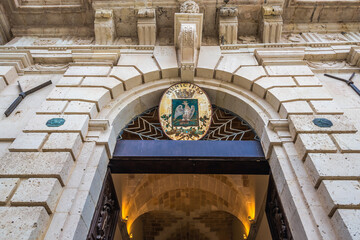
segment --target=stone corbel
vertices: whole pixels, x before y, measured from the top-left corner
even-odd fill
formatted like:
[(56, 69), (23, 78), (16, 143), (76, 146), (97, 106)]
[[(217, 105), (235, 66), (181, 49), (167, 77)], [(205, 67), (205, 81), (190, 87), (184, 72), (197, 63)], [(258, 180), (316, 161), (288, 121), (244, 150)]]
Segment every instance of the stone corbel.
[(138, 35), (139, 45), (155, 45), (156, 39), (156, 30), (157, 32), (156, 25), (156, 18), (155, 9), (143, 8), (139, 10), (137, 16), (138, 16), (138, 20), (137, 25)]
[(283, 24), (283, 20), (281, 15), (283, 11), (283, 10), (282, 6), (276, 5), (266, 5), (262, 7), (262, 14), (263, 18), (261, 28), (262, 41), (265, 43), (277, 43), (281, 41), (282, 28)]
[(219, 44), (222, 45), (233, 44), (237, 44), (238, 26), (238, 9), (235, 7), (221, 7), (219, 13)]
[(197, 40), (196, 25), (194, 24), (182, 24), (181, 26), (181, 30), (179, 36), (180, 53), (181, 69), (181, 76), (182, 80), (193, 80), (194, 76), (195, 61), (196, 49), (195, 44)]
[(106, 10), (100, 9), (95, 11), (95, 20), (94, 24), (95, 36), (96, 44), (104, 45), (107, 44), (112, 44), (116, 36), (116, 32), (113, 14), (113, 10)]
[(194, 78), (195, 69), (197, 52), (200, 48), (201, 44), (202, 34), (203, 14), (199, 13), (199, 6), (193, 1), (189, 0), (189, 1), (184, 2), (180, 8), (181, 13), (175, 13), (174, 36), (174, 40), (175, 46), (178, 50), (179, 54), (179, 59), (181, 67), (181, 79), (185, 81), (192, 81)]

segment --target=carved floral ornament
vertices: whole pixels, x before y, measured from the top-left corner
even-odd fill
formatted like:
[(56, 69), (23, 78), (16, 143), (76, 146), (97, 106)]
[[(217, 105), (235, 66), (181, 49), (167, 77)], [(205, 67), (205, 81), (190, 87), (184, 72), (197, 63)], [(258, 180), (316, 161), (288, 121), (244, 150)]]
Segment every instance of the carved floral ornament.
[(191, 0), (187, 0), (189, 1), (185, 1), (180, 7), (180, 12), (183, 13), (199, 13), (199, 7), (197, 3)]
[(220, 16), (225, 17), (234, 17), (238, 15), (238, 9), (235, 7), (221, 7), (220, 10)]

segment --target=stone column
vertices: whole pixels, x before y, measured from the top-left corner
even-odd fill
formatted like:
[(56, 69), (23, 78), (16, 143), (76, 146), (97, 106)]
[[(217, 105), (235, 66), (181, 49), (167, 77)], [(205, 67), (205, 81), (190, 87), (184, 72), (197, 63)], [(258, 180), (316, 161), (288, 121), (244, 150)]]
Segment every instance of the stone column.
[(282, 30), (283, 20), (281, 15), (283, 11), (283, 7), (276, 5), (266, 5), (262, 7), (263, 19), (261, 29), (262, 41), (265, 43), (277, 43), (281, 41), (281, 36)]
[(237, 44), (238, 26), (238, 21), (237, 14), (238, 16), (238, 11), (236, 7), (221, 7), (219, 13), (219, 43), (220, 45), (233, 44)]
[(138, 14), (138, 20), (137, 24), (138, 34), (139, 45), (155, 45), (156, 39), (156, 20), (155, 9), (151, 9), (143, 8), (144, 9), (139, 9)]
[(116, 36), (116, 32), (115, 25), (113, 17), (113, 10), (96, 10), (95, 15), (95, 20), (94, 24), (95, 36), (96, 44), (104, 45), (105, 44), (112, 44)]

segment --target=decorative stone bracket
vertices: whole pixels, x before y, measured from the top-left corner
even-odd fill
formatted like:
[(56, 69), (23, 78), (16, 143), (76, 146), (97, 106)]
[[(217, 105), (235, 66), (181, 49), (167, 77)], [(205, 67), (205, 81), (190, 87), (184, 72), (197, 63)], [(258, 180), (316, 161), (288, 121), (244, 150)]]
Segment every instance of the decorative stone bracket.
[(116, 142), (116, 135), (113, 127), (109, 125), (109, 121), (106, 119), (91, 119), (89, 122), (89, 131), (86, 137), (88, 139), (86, 140), (96, 141), (97, 146), (98, 145), (103, 145), (105, 146), (108, 157), (110, 159), (112, 158), (112, 154), (115, 148)]
[(233, 44), (237, 44), (238, 26), (238, 11), (236, 7), (221, 7), (219, 13), (219, 44), (222, 45)]
[(96, 44), (104, 45), (107, 44), (112, 44), (116, 36), (115, 24), (114, 21), (113, 14), (113, 10), (104, 10), (100, 9), (95, 11), (95, 20), (94, 24), (95, 36)]
[(138, 20), (137, 25), (138, 35), (139, 45), (155, 45), (156, 39), (156, 30), (157, 32), (156, 23), (156, 18), (155, 9), (141, 8), (143, 9), (139, 9), (138, 14)]
[(175, 46), (179, 51), (179, 57), (181, 68), (181, 79), (186, 81), (190, 81), (194, 79), (195, 67), (197, 52), (200, 48), (202, 39), (203, 14), (199, 13), (199, 8), (195, 2), (191, 1), (185, 1), (181, 7), (182, 13), (175, 13), (174, 34), (174, 38)]

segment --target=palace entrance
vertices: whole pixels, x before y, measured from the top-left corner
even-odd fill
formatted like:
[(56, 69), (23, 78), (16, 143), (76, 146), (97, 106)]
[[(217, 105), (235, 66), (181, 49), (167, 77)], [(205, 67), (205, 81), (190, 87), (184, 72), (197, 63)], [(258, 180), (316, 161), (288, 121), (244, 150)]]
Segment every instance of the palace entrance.
[(113, 157), (110, 161), (108, 176), (100, 198), (89, 235), (89, 240), (101, 236), (105, 239), (167, 240), (210, 239), (228, 240), (233, 239), (292, 239), (286, 227), (287, 223), (282, 211), (282, 207), (271, 177), (268, 163), (265, 158), (257, 135), (248, 123), (232, 112), (213, 105), (213, 114), (209, 131), (201, 141), (171, 141), (163, 132), (159, 123), (158, 107), (152, 108), (131, 120), (119, 135)]

